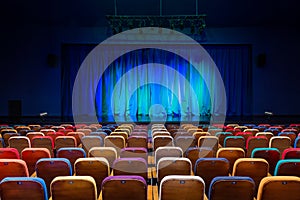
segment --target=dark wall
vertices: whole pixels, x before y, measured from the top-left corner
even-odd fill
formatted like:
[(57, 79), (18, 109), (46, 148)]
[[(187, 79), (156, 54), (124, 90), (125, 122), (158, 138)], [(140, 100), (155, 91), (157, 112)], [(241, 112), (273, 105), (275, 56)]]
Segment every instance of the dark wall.
[[(8, 116), (8, 100), (22, 100), (22, 112), (23, 116), (35, 116), (42, 112), (47, 112), (51, 116), (59, 116), (61, 113), (61, 102), (60, 104), (61, 92), (60, 88), (61, 82), (61, 75), (60, 62), (55, 66), (47, 64), (47, 58), (48, 54), (56, 54), (59, 62), (61, 43), (99, 43), (107, 38), (107, 32), (106, 28), (101, 28), (70, 26), (63, 27), (35, 25), (25, 26), (14, 26), (12, 25), (1, 32), (1, 49), (0, 53), (1, 79), (0, 83), (1, 87), (0, 100), (0, 116)], [(253, 96), (248, 98), (253, 98), (253, 114), (260, 115), (267, 111), (272, 111), (276, 114), (291, 115), (295, 115), (300, 113), (300, 107), (298, 101), (300, 94), (299, 82), (298, 78), (300, 73), (298, 58), (300, 44), (296, 30), (291, 28), (283, 27), (270, 28), (266, 27), (241, 27), (237, 28), (227, 27), (217, 28), (209, 27), (207, 31), (207, 43), (216, 44), (251, 44), (253, 48), (253, 79), (252, 83), (253, 91)], [(257, 66), (256, 59), (259, 54), (264, 54), (266, 57), (266, 63), (262, 66)]]

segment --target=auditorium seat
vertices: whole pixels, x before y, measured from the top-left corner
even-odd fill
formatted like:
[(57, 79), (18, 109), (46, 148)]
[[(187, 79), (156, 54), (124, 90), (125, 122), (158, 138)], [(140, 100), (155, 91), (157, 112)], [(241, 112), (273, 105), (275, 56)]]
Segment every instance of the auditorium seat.
[(158, 147), (169, 146), (174, 146), (174, 141), (172, 137), (170, 136), (155, 136), (153, 139), (153, 151), (155, 151)]
[(75, 138), (76, 137), (70, 136), (58, 136), (55, 140), (55, 147), (56, 151), (60, 149), (61, 148), (73, 147), (77, 147), (77, 142)]
[(91, 131), (90, 136), (100, 136), (102, 139), (103, 142), (104, 140), (107, 135), (107, 133), (103, 132), (92, 132)]
[(255, 136), (264, 136), (268, 139), (268, 143), (273, 136), (274, 136), (273, 133), (269, 132), (258, 132), (258, 134), (257, 132)]
[(19, 153), (21, 153), (23, 149), (28, 148), (32, 147), (31, 146), (31, 144), (29, 138), (25, 136), (12, 136), (14, 137), (10, 137), (8, 141), (10, 149), (11, 148), (15, 148), (17, 149)]
[(34, 148), (47, 148), (49, 150), (51, 157), (54, 157), (54, 142), (50, 136), (35, 136), (37, 137), (33, 137), (32, 140), (31, 147)]
[(82, 147), (88, 156), (88, 154), (89, 150), (94, 147), (102, 147), (104, 143), (103, 142), (102, 138), (99, 136), (93, 136), (87, 135), (89, 136), (85, 136), (81, 138), (82, 146)]
[(147, 163), (148, 159), (148, 152), (146, 148), (134, 147), (128, 147), (121, 149), (120, 156), (120, 158), (143, 158)]
[(290, 132), (284, 131), (286, 132), (281, 132), (277, 135), (280, 136), (286, 136), (290, 138), (291, 140), (291, 144), (293, 145), (297, 136), (295, 132)]
[(252, 178), (245, 176), (218, 176), (220, 177), (215, 177), (211, 182), (211, 183), (209, 187), (209, 200), (252, 200), (254, 199), (255, 189), (255, 183)]
[(266, 177), (262, 179), (260, 184), (259, 187), (257, 198), (257, 200), (284, 200), (282, 199), (291, 200), (299, 200), (300, 194), (300, 189), (299, 191), (300, 185), (300, 179), (299, 177), (289, 176), (273, 176), (269, 177)]
[(31, 175), (35, 172), (35, 166), (37, 161), (42, 158), (51, 158), (51, 156), (49, 150), (46, 148), (26, 148), (22, 151), (21, 156), (22, 160), (23, 160), (26, 162), (30, 176)]
[(252, 153), (251, 157), (254, 158), (262, 158), (266, 160), (269, 164), (269, 172), (272, 176), (274, 173), (274, 171), (277, 163), (280, 159), (280, 153), (278, 149), (276, 148), (257, 148), (253, 150)]
[(147, 136), (137, 135), (132, 135), (128, 137), (127, 143), (127, 147), (137, 147), (146, 148), (147, 150), (148, 146), (148, 140)]
[[(204, 181), (206, 186), (209, 186), (211, 182), (213, 179), (214, 178), (218, 176), (228, 176), (229, 174), (229, 166), (230, 168), (229, 161), (225, 158), (201, 158), (196, 161), (194, 169), (194, 175), (201, 177)], [(205, 192), (208, 196), (209, 187), (206, 187)]]
[(0, 198), (3, 200), (48, 200), (48, 198), (46, 186), (44, 180), (40, 178), (32, 177), (9, 177), (4, 179), (3, 179), (0, 184)]
[(101, 195), (100, 194), (102, 181), (107, 177), (110, 175), (110, 167), (108, 162), (107, 159), (102, 157), (97, 157), (99, 158), (80, 158), (76, 160), (74, 167), (76, 176), (89, 176), (93, 177), (96, 183), (97, 189), (97, 196)]
[(198, 159), (201, 158), (211, 157), (215, 157), (214, 154), (213, 149), (209, 148), (201, 147), (190, 147), (192, 148), (188, 148), (185, 154), (185, 157), (189, 159), (191, 162), (193, 170), (195, 165), (195, 164)]
[(218, 137), (214, 136), (201, 136), (198, 140), (198, 144), (197, 146), (201, 148), (209, 148), (213, 150), (213, 156), (215, 157), (217, 151), (219, 146)]
[(163, 157), (158, 161), (156, 169), (157, 178), (157, 182), (160, 183), (160, 182), (165, 176), (170, 175), (191, 175), (192, 169), (192, 165), (190, 160), (186, 158), (179, 158), (167, 157)]
[(252, 136), (248, 137), (248, 138), (246, 142), (246, 157), (251, 157), (252, 151), (256, 148), (267, 148), (269, 145), (268, 139), (266, 137), (262, 136)]
[(229, 136), (225, 138), (223, 147), (235, 147), (245, 149), (245, 141), (244, 137), (240, 136)]
[(83, 158), (87, 157), (85, 151), (81, 148), (77, 148), (77, 147), (75, 148), (60, 148), (56, 153), (56, 157), (59, 158), (65, 158), (69, 160), (71, 164), (72, 170), (73, 172), (74, 170), (74, 165), (77, 159), (79, 158)]
[(20, 154), (17, 149), (13, 148), (0, 148), (0, 159), (20, 159)]
[(8, 133), (4, 133), (3, 138), (5, 146), (6, 147), (10, 146), (9, 145), (9, 139), (14, 136), (19, 136), (19, 134), (15, 132), (6, 132)]
[(137, 200), (147, 200), (147, 184), (143, 178), (139, 176), (109, 176), (103, 180), (102, 187), (102, 200), (130, 200), (128, 199)]
[(110, 136), (122, 136), (124, 139), (125, 143), (127, 143), (128, 135), (128, 133), (124, 131), (118, 131), (120, 132), (113, 131), (115, 132), (111, 132)]
[(159, 200), (180, 200), (184, 199), (189, 200), (203, 200), (207, 199), (205, 195), (205, 184), (202, 178), (198, 176), (182, 175), (168, 175), (163, 178), (160, 185), (159, 194)]
[(97, 189), (95, 179), (90, 176), (61, 176), (54, 178), (51, 184), (50, 188), (53, 200), (65, 200), (69, 199), (76, 200), (97, 200)]
[(264, 159), (258, 158), (241, 158), (237, 160), (236, 160), (235, 164), (234, 164), (232, 176), (246, 176), (250, 177), (254, 180), (255, 184), (255, 194), (256, 194), (259, 184), (262, 178), (268, 176), (269, 170), (269, 166), (268, 162)]
[(76, 130), (78, 132), (83, 132), (85, 136), (91, 135), (89, 134), (94, 131), (90, 130), (92, 129), (85, 129), (81, 128)]
[(284, 150), (282, 154), (282, 158), (280, 159), (300, 159), (300, 148), (288, 148)]
[(51, 196), (50, 191), (50, 185), (52, 181), (55, 177), (62, 176), (71, 176), (73, 175), (72, 168), (71, 164), (69, 160), (65, 158), (42, 158), (37, 161), (35, 166), (36, 176), (43, 179), (45, 182), (47, 188), (47, 192), (48, 196)]
[(218, 132), (217, 134), (216, 132), (216, 137), (218, 137), (219, 145), (222, 146), (224, 145), (224, 141), (226, 137), (231, 136), (232, 136), (234, 135), (230, 132)]
[(20, 159), (0, 159), (0, 182), (3, 179), (7, 177), (29, 177), (29, 174), (27, 166), (25, 161)]
[(277, 164), (274, 172), (274, 176), (296, 176), (300, 177), (300, 159), (287, 159), (283, 160), (279, 160)]
[(282, 155), (282, 152), (286, 149), (291, 147), (291, 139), (289, 137), (285, 136), (275, 136), (271, 138), (269, 143), (269, 147), (273, 148), (277, 148), (280, 152)]
[(179, 158), (183, 157), (183, 152), (181, 148), (179, 147), (172, 147), (164, 146), (166, 147), (161, 147), (157, 148), (155, 152), (154, 153), (154, 164), (156, 165), (161, 158), (166, 157), (172, 157)]
[(219, 158), (226, 158), (229, 162), (229, 173), (232, 173), (234, 164), (236, 160), (240, 158), (244, 158), (245, 156), (245, 152), (242, 148), (232, 147), (226, 147), (218, 149), (216, 157)]
[(148, 166), (146, 161), (142, 158), (119, 158), (115, 160), (113, 164), (113, 173), (115, 176), (122, 175), (127, 175), (125, 176), (131, 175), (140, 176), (144, 178), (147, 183), (148, 181)]
[(68, 135), (66, 136), (73, 136), (76, 140), (77, 145), (78, 147), (81, 143), (82, 136), (83, 138), (85, 136), (84, 133), (80, 132), (70, 132), (66, 134)]
[(54, 142), (55, 145), (55, 141), (58, 136), (65, 136), (64, 133), (60, 132), (49, 132), (44, 135), (51, 137), (53, 142)]
[(175, 146), (180, 147), (184, 153), (185, 152), (188, 148), (197, 146), (196, 144), (193, 136), (177, 136), (174, 140)]
[(88, 154), (88, 157), (103, 157), (107, 159), (109, 163), (109, 166), (113, 166), (113, 162), (117, 159), (118, 155), (118, 154), (115, 148), (111, 147), (94, 147), (92, 148), (91, 148)]
[(118, 156), (119, 156), (121, 149), (126, 147), (126, 145), (125, 140), (123, 136), (113, 135), (111, 136), (109, 136), (105, 137), (104, 144), (105, 147), (111, 147), (115, 148), (118, 154)]
[(36, 136), (45, 136), (45, 134), (41, 132), (30, 132), (26, 134), (26, 137), (28, 137), (32, 145), (32, 138)]

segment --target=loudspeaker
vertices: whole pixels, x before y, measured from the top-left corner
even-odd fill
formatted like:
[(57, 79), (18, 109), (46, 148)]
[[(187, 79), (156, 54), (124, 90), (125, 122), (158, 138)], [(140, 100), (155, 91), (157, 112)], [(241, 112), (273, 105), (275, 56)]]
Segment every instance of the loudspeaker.
[(47, 57), (47, 65), (50, 67), (57, 67), (58, 65), (58, 56), (54, 54), (48, 54)]
[(262, 54), (258, 54), (256, 59), (256, 63), (257, 67), (264, 67), (266, 64), (266, 54), (264, 53), (260, 53)]

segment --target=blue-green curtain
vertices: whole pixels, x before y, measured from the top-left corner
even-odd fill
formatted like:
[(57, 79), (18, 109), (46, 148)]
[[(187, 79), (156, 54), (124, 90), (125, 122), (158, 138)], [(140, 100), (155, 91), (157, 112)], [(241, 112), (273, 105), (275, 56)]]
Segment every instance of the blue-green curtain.
[[(201, 115), (208, 115), (211, 111), (211, 99), (206, 85), (201, 76), (189, 61), (185, 60), (179, 56), (172, 53), (157, 49), (141, 49), (126, 54), (120, 57), (109, 66), (100, 80), (98, 84), (95, 102), (96, 106), (97, 115), (100, 119), (115, 115), (145, 115), (149, 114), (149, 109), (155, 104), (160, 104), (164, 109), (165, 114), (176, 116), (194, 114), (195, 106), (197, 106)], [(242, 116), (251, 115), (252, 102), (251, 65), (251, 47), (248, 45), (203, 45), (217, 65), (224, 82), (227, 98), (227, 115), (232, 116)], [(85, 57), (96, 45), (72, 44), (65, 44), (62, 48), (62, 104), (62, 116), (66, 118), (72, 116), (72, 91), (77, 72), (81, 64)], [(156, 76), (157, 78), (166, 79), (169, 83), (169, 88), (156, 84), (139, 85), (140, 80), (149, 78), (151, 76)], [(153, 63), (159, 65), (164, 65), (173, 69), (172, 74), (167, 74), (171, 71), (163, 71), (168, 68), (162, 68), (161, 71), (153, 70), (153, 64), (142, 71), (133, 71), (139, 66), (148, 64)], [(192, 88), (198, 99), (198, 105), (193, 105), (188, 84), (181, 82), (177, 79), (180, 75), (184, 76)], [(119, 98), (112, 99), (112, 94), (117, 82), (121, 85), (118, 92)], [(127, 92), (129, 87), (135, 88), (135, 92), (131, 96)], [(131, 72), (131, 79), (121, 79), (125, 74)], [(173, 94), (175, 89), (181, 96), (177, 97)], [(204, 66), (202, 73), (210, 73)]]

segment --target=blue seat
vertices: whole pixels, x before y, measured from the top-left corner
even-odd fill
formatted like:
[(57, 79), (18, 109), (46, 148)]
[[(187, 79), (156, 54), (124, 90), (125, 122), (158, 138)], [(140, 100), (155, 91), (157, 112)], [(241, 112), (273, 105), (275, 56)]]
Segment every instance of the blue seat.
[(1, 196), (2, 199), (7, 199), (28, 200), (32, 199), (33, 200), (48, 200), (47, 189), (46, 185), (43, 179), (34, 177), (7, 177), (2, 180), (0, 184)]
[(209, 187), (209, 200), (224, 199), (248, 200), (253, 200), (254, 196), (255, 188), (255, 184), (252, 178), (244, 176), (218, 176), (220, 177), (215, 177), (211, 182), (210, 186)]

